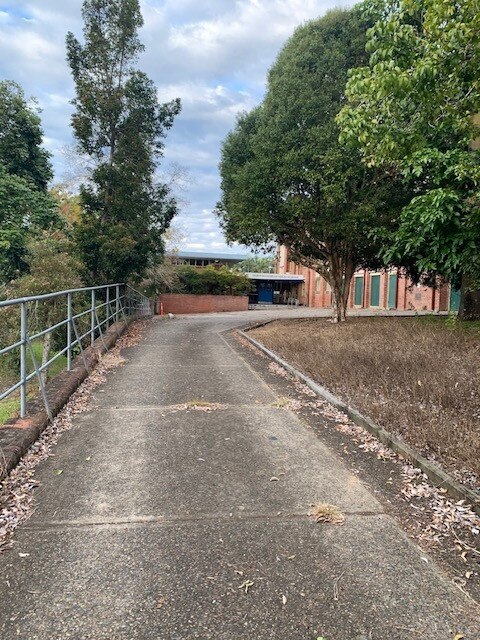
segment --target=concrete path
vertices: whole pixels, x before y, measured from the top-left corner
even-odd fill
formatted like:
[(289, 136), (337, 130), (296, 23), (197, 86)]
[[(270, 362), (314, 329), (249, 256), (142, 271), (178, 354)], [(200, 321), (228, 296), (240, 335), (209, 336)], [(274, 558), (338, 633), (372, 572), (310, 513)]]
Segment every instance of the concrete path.
[[(273, 312), (176, 318), (172, 321), (154, 320), (140, 345), (127, 351), (128, 363), (114, 372), (95, 394), (91, 412), (76, 417), (74, 429), (63, 436), (53, 457), (40, 466), (36, 514), (17, 532), (15, 549), (0, 555), (0, 638), (31, 640), (190, 640), (195, 638), (222, 640), (315, 640), (321, 635), (327, 640), (444, 640), (462, 632), (467, 640), (480, 638), (472, 605), (382, 511), (380, 503), (297, 416), (277, 406), (274, 393), (221, 334), (222, 330), (269, 315)], [(333, 502), (346, 514), (345, 526), (315, 524), (306, 516), (310, 503)]]

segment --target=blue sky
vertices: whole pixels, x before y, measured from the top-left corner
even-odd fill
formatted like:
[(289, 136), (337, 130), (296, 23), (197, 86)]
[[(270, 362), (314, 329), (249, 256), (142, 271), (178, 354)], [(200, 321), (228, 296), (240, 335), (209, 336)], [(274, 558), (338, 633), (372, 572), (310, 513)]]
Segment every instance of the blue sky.
[[(350, 6), (352, 1), (318, 0), (143, 0), (141, 4), (145, 22), (141, 35), (146, 48), (139, 64), (155, 81), (161, 103), (176, 97), (182, 98), (183, 110), (167, 139), (164, 159), (161, 170), (167, 179), (180, 173), (178, 195), (181, 202), (181, 213), (174, 222), (184, 237), (182, 248), (198, 251), (238, 251), (238, 247), (228, 248), (212, 211), (219, 197), (218, 165), (221, 141), (232, 127), (239, 112), (250, 109), (263, 98), (267, 73), (282, 45), (297, 25), (322, 15), (332, 6)], [(68, 30), (81, 35), (81, 0), (20, 0), (5, 2), (0, 1), (0, 78), (18, 81), (29, 96), (36, 96), (40, 105), (46, 145), (53, 155), (56, 182), (62, 182), (82, 174), (72, 150), (73, 142), (69, 123), (72, 108), (69, 103), (75, 91), (65, 59), (65, 35)]]

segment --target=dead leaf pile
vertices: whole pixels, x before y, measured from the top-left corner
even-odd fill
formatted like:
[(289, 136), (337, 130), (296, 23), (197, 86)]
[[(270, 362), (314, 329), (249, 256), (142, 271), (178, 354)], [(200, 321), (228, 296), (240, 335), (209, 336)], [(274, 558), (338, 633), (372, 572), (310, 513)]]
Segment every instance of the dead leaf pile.
[(274, 363), (273, 361), (269, 363), (268, 368), (271, 373), (275, 375), (277, 375), (285, 379), (292, 380), (294, 379), (285, 369), (275, 362)]
[(201, 412), (208, 413), (226, 408), (225, 405), (218, 403), (210, 403), (199, 401), (192, 401), (194, 402), (183, 403), (175, 405), (169, 405), (162, 408), (162, 417), (176, 413), (181, 412), (197, 411)]
[(263, 359), (265, 359), (269, 356), (267, 356), (259, 349), (249, 341), (244, 338), (237, 332), (235, 332), (234, 335), (235, 339), (243, 346), (247, 348)]
[(326, 503), (321, 503), (316, 505), (312, 504), (308, 515), (314, 519), (316, 523), (325, 523), (339, 525), (343, 525), (345, 521), (345, 517), (344, 515), (337, 506)]

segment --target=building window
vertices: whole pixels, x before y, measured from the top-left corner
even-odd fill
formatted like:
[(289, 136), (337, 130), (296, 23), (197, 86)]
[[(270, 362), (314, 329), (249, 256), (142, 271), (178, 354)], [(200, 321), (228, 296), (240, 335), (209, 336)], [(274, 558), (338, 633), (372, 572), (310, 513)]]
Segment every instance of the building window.
[(321, 276), (317, 274), (315, 277), (315, 291), (317, 294), (320, 293), (321, 287)]

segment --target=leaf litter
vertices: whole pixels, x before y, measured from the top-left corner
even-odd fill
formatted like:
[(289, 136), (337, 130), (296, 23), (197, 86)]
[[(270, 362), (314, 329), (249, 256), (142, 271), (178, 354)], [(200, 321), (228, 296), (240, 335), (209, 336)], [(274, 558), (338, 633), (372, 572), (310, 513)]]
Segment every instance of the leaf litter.
[[(0, 484), (0, 552), (13, 547), (12, 536), (17, 527), (29, 519), (33, 512), (34, 490), (41, 484), (35, 477), (35, 472), (39, 463), (53, 455), (53, 449), (63, 433), (71, 429), (76, 416), (91, 409), (91, 400), (94, 390), (106, 380), (106, 372), (124, 364), (127, 360), (120, 354), (123, 349), (138, 345), (149, 320), (139, 320), (131, 325), (117, 341), (114, 347), (101, 357), (95, 368), (70, 398), (68, 402), (32, 445), (17, 465)], [(53, 474), (61, 475), (64, 470), (56, 469)]]
[[(465, 532), (466, 536), (480, 537), (480, 517), (465, 500), (456, 501), (447, 496), (446, 489), (432, 485), (425, 473), (379, 441), (378, 439), (364, 428), (352, 422), (348, 416), (326, 401), (318, 397), (314, 391), (299, 381), (286, 370), (275, 362), (270, 362), (268, 368), (271, 373), (279, 376), (292, 383), (299, 397), (283, 404), (282, 407), (297, 413), (309, 408), (313, 415), (325, 417), (334, 424), (335, 428), (355, 442), (358, 448), (362, 451), (376, 455), (377, 459), (383, 462), (387, 461), (400, 466), (401, 496), (413, 510), (421, 511), (429, 520), (415, 536), (420, 541), (430, 544), (440, 544), (444, 541), (454, 540), (454, 548), (465, 562), (467, 556), (474, 556), (474, 562), (477, 567), (480, 554), (477, 543), (471, 544), (460, 538), (458, 533)], [(467, 572), (462, 576), (457, 576), (452, 579), (453, 584), (474, 602), (476, 602), (464, 588), (472, 577), (480, 572)], [(393, 484), (391, 477), (387, 484)]]
[(334, 505), (326, 503), (321, 503), (319, 504), (312, 504), (308, 515), (314, 519), (316, 523), (325, 523), (339, 525), (343, 525), (345, 521), (345, 517), (338, 507)]
[(270, 372), (292, 382), (300, 396), (306, 396), (310, 399), (297, 399), (284, 407), (297, 412), (303, 409), (311, 409), (315, 415), (320, 415), (334, 422), (336, 429), (352, 438), (356, 443), (359, 449), (366, 452), (374, 453), (378, 459), (384, 461), (388, 460), (401, 465), (402, 488), (401, 492), (404, 500), (414, 506), (415, 501), (422, 498), (427, 500), (432, 511), (431, 522), (419, 537), (429, 541), (439, 542), (443, 538), (452, 534), (455, 526), (466, 529), (475, 536), (480, 535), (480, 517), (464, 500), (454, 501), (446, 496), (446, 490), (436, 487), (430, 483), (426, 474), (382, 443), (373, 435), (362, 427), (352, 422), (348, 416), (326, 401), (318, 397), (315, 392), (306, 385), (298, 381), (287, 371), (275, 362), (270, 362), (268, 367)]

